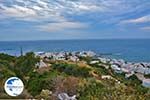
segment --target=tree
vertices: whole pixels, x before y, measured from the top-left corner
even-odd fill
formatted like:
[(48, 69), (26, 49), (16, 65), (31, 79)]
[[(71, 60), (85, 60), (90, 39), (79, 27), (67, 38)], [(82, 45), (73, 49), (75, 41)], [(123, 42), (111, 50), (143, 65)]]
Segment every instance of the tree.
[(21, 56), (17, 59), (16, 64), (16, 66), (15, 66), (18, 72), (19, 71), (22, 75), (26, 76), (24, 75), (29, 75), (27, 74), (35, 68), (35, 65), (39, 60), (40, 59), (36, 58), (33, 52), (29, 52), (31, 53), (27, 53), (25, 56)]

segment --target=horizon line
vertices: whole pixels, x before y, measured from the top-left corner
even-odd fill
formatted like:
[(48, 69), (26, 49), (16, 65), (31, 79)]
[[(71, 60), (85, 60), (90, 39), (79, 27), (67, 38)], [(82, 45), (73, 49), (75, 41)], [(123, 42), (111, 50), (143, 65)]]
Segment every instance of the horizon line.
[(76, 38), (78, 39), (39, 39), (35, 40), (37, 39), (33, 40), (35, 39), (31, 40), (0, 40), (0, 42), (20, 42), (33, 41), (65, 41), (78, 40), (143, 40), (150, 39), (150, 38), (90, 38), (84, 39), (86, 38), (80, 39)]

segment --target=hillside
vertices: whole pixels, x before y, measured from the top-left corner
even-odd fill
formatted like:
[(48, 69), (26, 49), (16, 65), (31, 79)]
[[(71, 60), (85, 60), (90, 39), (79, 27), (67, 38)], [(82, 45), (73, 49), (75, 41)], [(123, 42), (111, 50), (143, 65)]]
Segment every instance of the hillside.
[[(138, 79), (136, 75), (132, 75), (131, 77), (127, 78), (125, 78), (125, 73), (115, 73), (110, 67), (111, 65), (107, 63), (103, 63), (101, 62), (97, 64), (98, 63), (91, 64), (90, 62), (94, 58), (88, 57), (83, 57), (81, 58), (77, 61), (71, 61), (70, 59), (60, 60), (54, 60), (50, 58), (42, 58), (37, 56), (36, 57), (34, 53), (27, 53), (26, 55), (18, 57), (16, 57), (4, 54), (0, 54), (0, 80), (1, 78), (0, 85), (0, 98), (3, 99), (14, 98), (12, 99), (23, 98), (32, 98), (52, 100), (57, 100), (61, 94), (66, 94), (71, 97), (76, 96), (75, 98), (78, 100), (149, 100), (150, 96), (150, 88), (143, 87), (140, 80)], [(20, 96), (16, 97), (11, 97), (6, 94), (3, 88), (4, 83), (10, 76), (16, 76), (23, 80), (25, 87), (24, 91)]]

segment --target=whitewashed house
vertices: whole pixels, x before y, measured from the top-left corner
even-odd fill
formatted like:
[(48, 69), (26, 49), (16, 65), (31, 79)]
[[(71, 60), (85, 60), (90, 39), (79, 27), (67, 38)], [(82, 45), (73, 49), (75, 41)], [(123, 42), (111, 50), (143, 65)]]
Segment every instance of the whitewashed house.
[(100, 62), (98, 60), (94, 60), (89, 63), (91, 64), (96, 64)]
[(113, 79), (113, 77), (109, 75), (102, 75), (101, 78), (104, 79)]
[(150, 79), (143, 79), (142, 84), (145, 88), (146, 87), (150, 88)]
[(122, 72), (121, 68), (117, 65), (116, 64), (112, 64), (111, 67), (116, 73), (122, 73)]
[(70, 56), (69, 59), (74, 62), (79, 61), (79, 58), (75, 56)]
[(48, 65), (44, 62), (42, 61), (44, 60), (40, 60), (41, 61), (36, 64), (36, 66), (35, 64), (36, 68), (41, 68), (48, 67)]

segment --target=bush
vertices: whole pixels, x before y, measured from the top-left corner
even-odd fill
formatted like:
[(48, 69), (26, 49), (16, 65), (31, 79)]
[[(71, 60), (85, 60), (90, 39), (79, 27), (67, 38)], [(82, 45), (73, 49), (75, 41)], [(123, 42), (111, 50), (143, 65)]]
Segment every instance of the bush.
[(103, 92), (104, 88), (104, 86), (102, 84), (95, 81), (90, 81), (92, 82), (88, 82), (88, 84), (87, 84), (82, 88), (84, 89), (81, 89), (80, 93), (79, 100), (100, 100), (98, 99), (102, 98), (104, 90)]
[(145, 78), (150, 78), (150, 74), (146, 74), (148, 75), (144, 75)]
[(75, 65), (71, 64), (59, 63), (61, 64), (55, 64), (51, 67), (55, 70), (58, 70), (59, 72), (63, 72), (67, 74), (68, 75), (70, 75), (78, 77), (88, 77), (91, 75), (89, 73), (90, 69), (85, 67), (79, 67)]
[(0, 60), (4, 60), (10, 62), (15, 61), (16, 57), (8, 55), (8, 54), (1, 53), (0, 56)]
[(33, 79), (35, 80), (30, 80), (28, 83), (27, 90), (28, 88), (28, 90), (31, 94), (31, 95), (35, 96), (39, 94), (40, 94), (41, 90), (42, 90), (44, 81), (40, 79)]
[(18, 57), (15, 65), (16, 71), (18, 74), (21, 74), (21, 76), (25, 76), (29, 74), (29, 72), (33, 71), (34, 67), (35, 69), (35, 65), (39, 60), (39, 58), (36, 58), (34, 54), (35, 53), (30, 52), (32, 53), (28, 53), (24, 56), (22, 56)]

